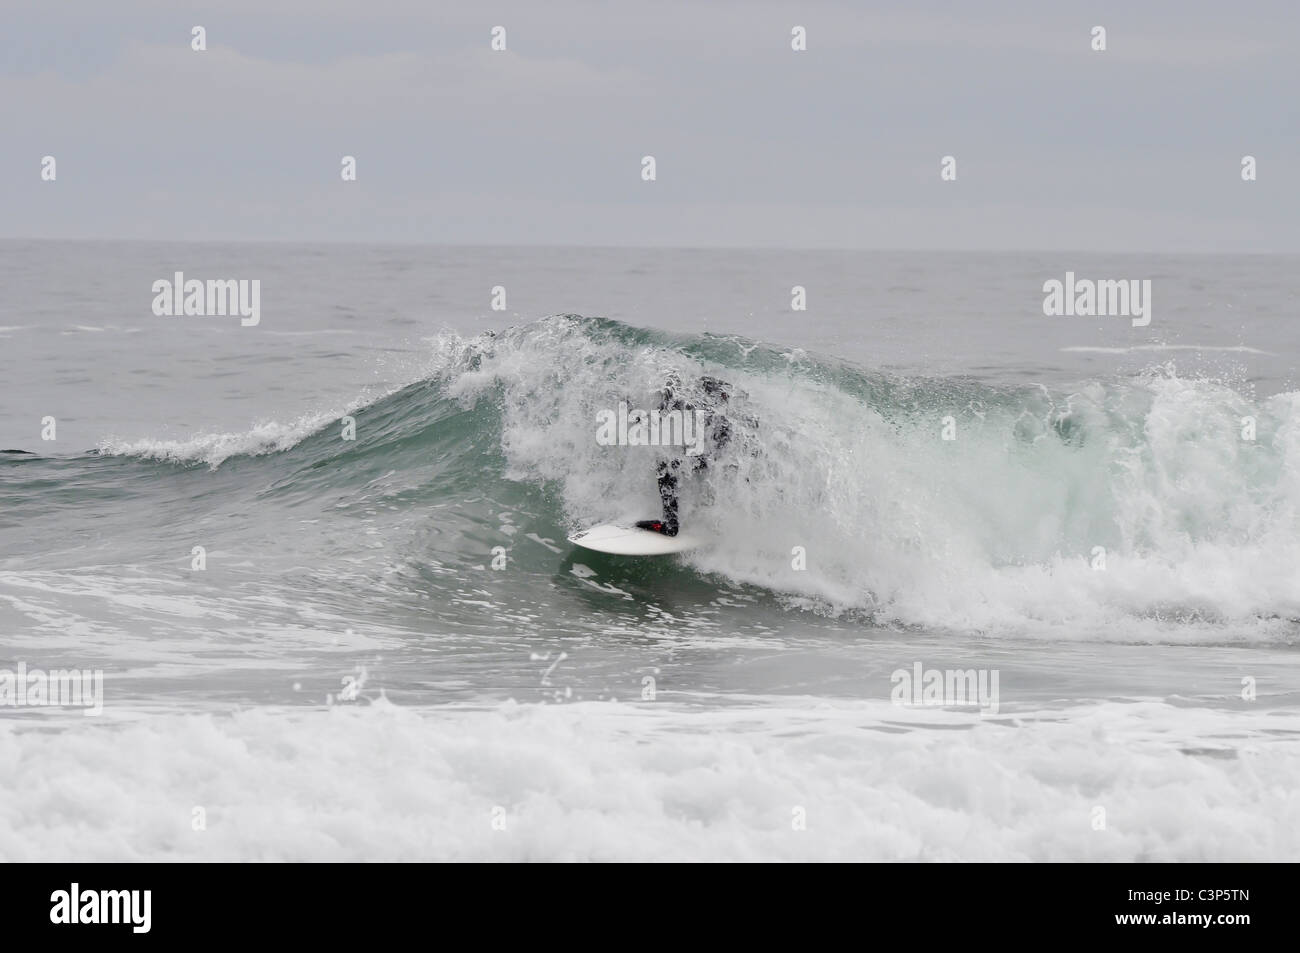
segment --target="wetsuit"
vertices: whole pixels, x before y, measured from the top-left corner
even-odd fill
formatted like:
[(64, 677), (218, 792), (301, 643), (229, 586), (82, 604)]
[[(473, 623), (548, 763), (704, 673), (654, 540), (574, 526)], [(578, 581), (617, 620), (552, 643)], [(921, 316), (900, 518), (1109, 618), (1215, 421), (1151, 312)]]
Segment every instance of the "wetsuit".
[[(731, 425), (723, 411), (730, 398), (729, 387), (725, 382), (710, 376), (700, 377), (701, 397), (694, 399), (682, 395), (680, 382), (673, 376), (661, 391), (659, 412), (680, 411), (684, 414), (700, 410), (704, 412), (703, 424), (705, 433), (710, 437), (713, 450), (721, 450), (731, 439)], [(663, 510), (663, 520), (647, 520), (636, 522), (638, 527), (673, 536), (679, 532), (678, 507), (678, 489), (683, 457), (679, 455), (659, 462), (657, 469), (657, 482)], [(701, 472), (708, 468), (707, 447), (692, 462), (689, 472)]]

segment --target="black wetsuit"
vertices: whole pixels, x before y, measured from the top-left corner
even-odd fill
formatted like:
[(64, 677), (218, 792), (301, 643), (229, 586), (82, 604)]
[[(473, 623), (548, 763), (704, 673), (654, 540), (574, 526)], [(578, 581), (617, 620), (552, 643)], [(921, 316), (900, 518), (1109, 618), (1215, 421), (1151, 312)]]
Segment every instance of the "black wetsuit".
[[(707, 450), (721, 450), (731, 440), (731, 424), (723, 411), (730, 398), (729, 385), (716, 378), (705, 376), (700, 379), (701, 397), (694, 398), (683, 395), (680, 383), (670, 380), (661, 391), (660, 414), (678, 410), (684, 414), (698, 410), (704, 412), (703, 427), (711, 445), (694, 458), (689, 472), (700, 472), (708, 468)], [(684, 456), (676, 456), (658, 463), (658, 487), (663, 509), (663, 519), (639, 521), (636, 526), (672, 536), (679, 532), (678, 506), (678, 487)]]

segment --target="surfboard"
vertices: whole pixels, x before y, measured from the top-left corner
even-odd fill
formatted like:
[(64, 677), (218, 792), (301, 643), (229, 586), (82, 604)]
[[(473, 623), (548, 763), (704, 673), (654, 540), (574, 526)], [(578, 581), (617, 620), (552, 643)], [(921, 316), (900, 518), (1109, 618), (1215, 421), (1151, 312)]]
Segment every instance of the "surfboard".
[(619, 526), (611, 524), (602, 524), (568, 536), (568, 541), (578, 546), (595, 551), (615, 555), (638, 556), (666, 555), (683, 552), (703, 546), (706, 541), (701, 537), (681, 532), (671, 537), (660, 533), (631, 526)]

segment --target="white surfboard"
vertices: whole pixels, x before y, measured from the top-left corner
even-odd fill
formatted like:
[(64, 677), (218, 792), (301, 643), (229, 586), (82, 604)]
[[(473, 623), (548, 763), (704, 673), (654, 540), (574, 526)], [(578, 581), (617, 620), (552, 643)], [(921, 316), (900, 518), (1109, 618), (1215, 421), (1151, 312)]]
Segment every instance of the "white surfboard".
[(568, 536), (568, 541), (576, 545), (599, 552), (616, 555), (637, 556), (665, 555), (683, 552), (703, 546), (706, 541), (701, 537), (679, 532), (677, 536), (668, 536), (661, 533), (634, 527), (602, 524)]

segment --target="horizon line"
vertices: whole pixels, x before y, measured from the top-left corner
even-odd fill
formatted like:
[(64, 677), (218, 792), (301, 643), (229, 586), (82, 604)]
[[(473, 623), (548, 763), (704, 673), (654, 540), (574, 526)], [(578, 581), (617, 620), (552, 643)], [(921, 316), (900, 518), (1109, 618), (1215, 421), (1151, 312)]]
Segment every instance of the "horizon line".
[(454, 241), (245, 238), (153, 238), (92, 236), (64, 237), (0, 235), (0, 242), (63, 243), (127, 243), (134, 244), (245, 245), (369, 247), (427, 248), (542, 249), (568, 249), (654, 251), (733, 251), (737, 252), (860, 253), (1007, 254), (1145, 255), (1242, 257), (1250, 256), (1300, 257), (1300, 248), (1288, 250), (1251, 250), (1237, 249), (1216, 251), (1139, 248), (1106, 249), (1072, 247), (1002, 248), (896, 246), (802, 246), (713, 244), (709, 245), (568, 243)]

